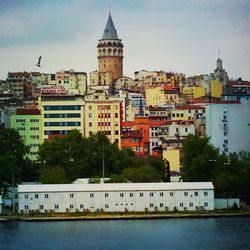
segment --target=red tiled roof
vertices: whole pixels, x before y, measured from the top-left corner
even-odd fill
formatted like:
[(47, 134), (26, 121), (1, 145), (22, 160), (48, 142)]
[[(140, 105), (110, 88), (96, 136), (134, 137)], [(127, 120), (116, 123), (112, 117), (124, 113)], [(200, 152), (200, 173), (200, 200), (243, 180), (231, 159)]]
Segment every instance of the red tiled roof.
[(179, 105), (181, 106), (176, 106), (175, 109), (181, 109), (179, 110), (185, 109), (189, 109), (187, 110), (192, 109), (205, 109), (205, 107), (197, 105)]
[(41, 113), (39, 109), (16, 109), (16, 115), (40, 115)]

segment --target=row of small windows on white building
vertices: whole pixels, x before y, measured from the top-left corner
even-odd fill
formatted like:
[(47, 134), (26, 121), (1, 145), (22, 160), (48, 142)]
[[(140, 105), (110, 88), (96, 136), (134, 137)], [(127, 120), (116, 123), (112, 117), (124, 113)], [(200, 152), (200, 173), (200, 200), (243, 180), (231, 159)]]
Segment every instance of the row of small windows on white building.
[[(130, 204), (128, 203), (124, 204), (122, 203), (120, 204), (116, 203), (116, 206), (129, 206), (129, 205), (133, 206), (135, 204), (131, 203)], [(149, 203), (149, 206), (150, 208), (157, 207), (157, 204), (151, 203)], [(73, 205), (75, 204), (69, 204), (69, 209), (73, 209), (76, 208), (76, 209), (78, 208)], [(182, 202), (180, 202), (179, 205), (180, 208), (184, 208), (184, 203)], [(54, 207), (54, 209), (58, 210), (59, 208), (59, 204), (55, 204)], [(40, 204), (39, 207), (40, 210), (44, 210), (44, 205)], [(158, 207), (163, 208), (164, 206), (164, 204), (163, 203), (159, 203)], [(190, 202), (189, 205), (190, 209), (192, 207), (194, 207), (194, 203)], [(209, 203), (208, 202), (204, 202), (204, 207), (208, 207), (209, 205)], [(79, 207), (79, 209), (84, 209), (84, 204), (80, 204)], [(29, 205), (24, 205), (24, 209), (27, 210), (29, 210)], [(109, 208), (109, 204), (105, 204), (105, 208)]]
[[(198, 191), (192, 192), (188, 192), (187, 191), (183, 192), (184, 197), (185, 196), (189, 196), (189, 194), (192, 198), (193, 194), (195, 196), (199, 196), (199, 192)], [(159, 196), (162, 197), (165, 195), (174, 196), (175, 194), (175, 192), (163, 193), (165, 192), (158, 192)], [(153, 192), (149, 192), (149, 194), (150, 197), (153, 197), (157, 195), (157, 193)], [(139, 193), (139, 197), (144, 197), (144, 195), (148, 194), (148, 193), (140, 192)], [(49, 197), (49, 194), (40, 194), (42, 196), (46, 199), (50, 198)], [(104, 193), (104, 196), (105, 198), (110, 197), (111, 194), (109, 193)], [(69, 196), (70, 198), (74, 198), (75, 194), (74, 193), (70, 193)], [(137, 194), (133, 193), (129, 193), (129, 197), (133, 197)], [(123, 192), (118, 195), (121, 197), (125, 197), (125, 195), (126, 193), (123, 193)], [(94, 198), (94, 193), (89, 193), (89, 197), (92, 198)], [(39, 198), (39, 194), (35, 194), (34, 193), (34, 198), (37, 199)], [(208, 192), (206, 191), (204, 191), (203, 194), (204, 196), (208, 196)], [(28, 199), (30, 195), (26, 194), (24, 196), (25, 199)], [(30, 198), (32, 198), (31, 196)]]
[[(26, 120), (24, 119), (16, 119), (16, 122), (19, 123), (25, 123)], [(30, 122), (33, 123), (39, 123), (39, 119), (30, 119)]]

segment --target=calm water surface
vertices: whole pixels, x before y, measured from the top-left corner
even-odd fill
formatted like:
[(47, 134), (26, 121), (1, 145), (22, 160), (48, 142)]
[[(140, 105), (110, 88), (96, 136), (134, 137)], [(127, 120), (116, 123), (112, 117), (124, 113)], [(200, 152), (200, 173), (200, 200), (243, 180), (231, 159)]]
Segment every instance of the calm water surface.
[(25, 249), (29, 250), (36, 249), (51, 249), (55, 250), (60, 249), (155, 249), (232, 249), (250, 249), (250, 217), (244, 218), (222, 218), (200, 219), (172, 219), (150, 220), (127, 220), (93, 221), (78, 221), (56, 222), (22, 222), (0, 223), (0, 249)]

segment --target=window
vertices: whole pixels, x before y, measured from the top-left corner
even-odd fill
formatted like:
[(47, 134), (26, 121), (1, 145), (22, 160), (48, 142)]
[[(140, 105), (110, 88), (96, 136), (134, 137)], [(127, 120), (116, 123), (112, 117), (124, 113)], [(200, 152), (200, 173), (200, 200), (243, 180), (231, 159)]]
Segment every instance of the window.
[(43, 207), (45, 206), (41, 205), (39, 206), (40, 210), (43, 210), (45, 208)]
[(124, 193), (120, 193), (120, 197), (124, 197)]
[(70, 209), (73, 209), (74, 207), (74, 205), (72, 204), (70, 204)]
[(197, 196), (198, 196), (198, 192), (194, 192), (194, 195)]
[(19, 123), (20, 122), (21, 123), (25, 123), (25, 119), (16, 119), (16, 122)]
[(39, 122), (39, 119), (30, 119), (31, 124), (33, 122)]
[(173, 196), (173, 192), (170, 192), (170, 196)]
[(155, 205), (152, 203), (150, 203), (150, 207), (153, 207)]
[(163, 197), (163, 192), (160, 192), (160, 196)]
[(24, 209), (27, 210), (29, 209), (29, 206), (28, 205), (24, 205)]
[(160, 203), (160, 207), (163, 207), (163, 203)]
[(83, 209), (84, 207), (84, 205), (82, 204), (80, 204), (80, 209)]
[(208, 192), (206, 190), (204, 193), (204, 196), (208, 196)]
[(188, 128), (185, 128), (185, 132), (188, 132)]
[(28, 199), (28, 194), (25, 194), (24, 197), (26, 199)]
[(189, 203), (189, 207), (193, 207), (193, 203)]
[(70, 195), (70, 198), (73, 198), (74, 196), (74, 194), (72, 192)]
[(182, 207), (183, 207), (183, 203), (180, 203), (179, 206)]
[(130, 193), (130, 197), (133, 197), (133, 193)]
[(117, 130), (115, 130), (115, 135), (119, 135), (119, 131)]
[(92, 110), (92, 106), (88, 106), (90, 107), (87, 109)]
[(34, 197), (36, 199), (38, 199), (38, 194), (35, 194)]
[(105, 204), (105, 208), (109, 208), (109, 204)]
[(55, 204), (55, 209), (59, 209), (59, 205), (57, 204)]
[(90, 193), (90, 197), (93, 198), (94, 197), (94, 193)]
[(31, 134), (30, 139), (39, 139), (39, 135), (32, 135)]
[(105, 197), (109, 197), (109, 194), (107, 193), (105, 193)]
[(92, 127), (92, 122), (89, 122), (89, 127)]
[(92, 113), (89, 113), (89, 118), (92, 118)]
[(39, 127), (30, 127), (30, 130), (33, 131), (38, 131), (39, 129)]
[(207, 207), (208, 206), (208, 202), (204, 202), (204, 206)]
[(176, 128), (176, 133), (180, 132), (179, 131), (179, 128)]
[(80, 113), (58, 113), (56, 114), (44, 114), (44, 118), (80, 118), (81, 114), (80, 116)]
[(141, 191), (140, 193), (140, 197), (143, 197), (143, 193)]
[(188, 192), (184, 192), (184, 196), (188, 196)]
[(118, 113), (115, 113), (115, 118), (118, 118)]
[(45, 194), (45, 198), (48, 199), (48, 194)]
[(153, 197), (154, 196), (153, 192), (150, 192), (150, 197)]

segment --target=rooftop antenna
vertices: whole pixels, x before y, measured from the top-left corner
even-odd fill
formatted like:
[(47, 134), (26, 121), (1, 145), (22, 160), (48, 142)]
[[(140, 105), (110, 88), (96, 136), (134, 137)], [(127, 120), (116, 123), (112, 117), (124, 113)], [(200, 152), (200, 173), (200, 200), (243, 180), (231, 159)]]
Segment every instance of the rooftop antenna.
[(220, 48), (218, 52), (219, 52), (218, 55), (219, 53), (219, 58), (220, 58)]

